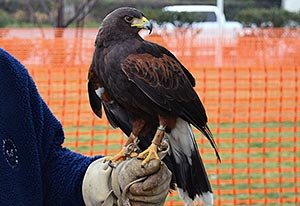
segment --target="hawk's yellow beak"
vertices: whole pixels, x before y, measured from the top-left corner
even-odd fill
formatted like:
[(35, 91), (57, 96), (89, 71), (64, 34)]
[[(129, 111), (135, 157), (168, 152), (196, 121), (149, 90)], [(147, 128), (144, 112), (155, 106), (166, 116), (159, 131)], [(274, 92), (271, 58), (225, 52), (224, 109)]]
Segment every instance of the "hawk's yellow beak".
[(131, 23), (131, 27), (136, 27), (141, 29), (145, 29), (149, 30), (149, 35), (152, 31), (152, 23), (145, 17), (141, 17), (143, 18), (134, 18), (133, 22)]

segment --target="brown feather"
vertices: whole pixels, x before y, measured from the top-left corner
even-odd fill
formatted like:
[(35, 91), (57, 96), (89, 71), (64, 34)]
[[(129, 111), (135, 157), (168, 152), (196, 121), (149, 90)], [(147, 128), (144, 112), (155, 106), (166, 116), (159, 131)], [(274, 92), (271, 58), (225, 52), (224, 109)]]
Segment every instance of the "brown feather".
[(195, 99), (197, 97), (190, 83), (183, 70), (181, 65), (173, 58), (165, 54), (160, 57), (156, 57), (152, 55), (147, 53), (141, 54), (132, 54), (128, 56), (122, 64), (122, 69), (128, 78), (130, 80), (134, 81), (136, 78), (140, 80), (145, 84), (146, 84), (159, 94), (169, 96), (173, 99), (180, 102), (190, 101)]

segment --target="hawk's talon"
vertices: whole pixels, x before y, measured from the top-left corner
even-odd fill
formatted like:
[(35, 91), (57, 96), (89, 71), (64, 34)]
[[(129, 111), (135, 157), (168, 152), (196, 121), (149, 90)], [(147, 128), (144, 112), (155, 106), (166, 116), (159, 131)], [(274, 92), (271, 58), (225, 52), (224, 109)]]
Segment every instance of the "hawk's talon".
[[(137, 157), (138, 158), (145, 158), (142, 162), (142, 167), (148, 163), (149, 163), (149, 161), (153, 159), (157, 159), (160, 160), (160, 159), (157, 152), (158, 150), (158, 146), (156, 144), (152, 143), (146, 150), (140, 153)], [(146, 159), (145, 157), (146, 155)]]
[(126, 160), (127, 157), (136, 157), (137, 155), (137, 150), (139, 149), (137, 145), (138, 141), (134, 141), (134, 142), (129, 144), (129, 145), (123, 147), (116, 155), (109, 157), (106, 158), (106, 160), (111, 161), (113, 163), (120, 161), (122, 161)]
[(139, 140), (137, 139), (135, 139), (133, 143), (131, 143), (128, 145), (123, 148), (125, 148), (125, 152), (124, 153), (126, 157), (133, 157), (137, 156), (134, 154), (137, 154), (137, 152), (139, 149), (138, 144)]
[(126, 147), (123, 147), (116, 155), (109, 157), (106, 158), (106, 160), (111, 161), (113, 163), (117, 162), (118, 161), (124, 161), (126, 158)]

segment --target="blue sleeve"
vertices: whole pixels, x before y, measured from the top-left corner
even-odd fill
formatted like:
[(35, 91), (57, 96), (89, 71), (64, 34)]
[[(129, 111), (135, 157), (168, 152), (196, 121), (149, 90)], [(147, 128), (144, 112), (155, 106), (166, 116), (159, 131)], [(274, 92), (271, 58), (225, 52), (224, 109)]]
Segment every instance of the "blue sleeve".
[(0, 142), (2, 150), (0, 154), (0, 192), (1, 196), (0, 201), (0, 205), (50, 205), (65, 206), (70, 205), (75, 206), (84, 205), (81, 191), (82, 181), (86, 170), (90, 163), (99, 157), (90, 158), (61, 147), (64, 140), (64, 134), (61, 123), (54, 116), (40, 96), (32, 79), (23, 65), (18, 62), (15, 58), (0, 48)]
[(44, 117), (43, 126), (38, 135), (40, 135), (40, 139), (45, 143), (42, 144), (43, 150), (43, 165), (41, 173), (42, 173), (43, 193), (44, 205), (48, 205), (50, 206), (57, 205), (68, 206), (66, 205), (79, 206), (84, 205), (82, 195), (82, 183), (85, 172), (90, 163), (99, 157), (92, 158), (81, 155), (61, 146), (64, 138), (64, 134), (60, 123), (55, 118), (43, 101), (42, 104)]

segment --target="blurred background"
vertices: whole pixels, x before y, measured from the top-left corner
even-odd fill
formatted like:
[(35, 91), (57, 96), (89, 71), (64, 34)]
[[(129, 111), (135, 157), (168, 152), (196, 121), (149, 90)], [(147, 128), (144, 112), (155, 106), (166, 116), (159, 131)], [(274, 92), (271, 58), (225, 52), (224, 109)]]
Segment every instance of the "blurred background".
[[(126, 138), (119, 129), (111, 128), (106, 118), (100, 119), (95, 116), (90, 109), (87, 92), (87, 73), (92, 58), (95, 37), (102, 20), (113, 9), (123, 6), (135, 7), (143, 11), (146, 16), (154, 22), (153, 34), (140, 33), (145, 39), (162, 45), (172, 51), (194, 76), (196, 80), (196, 89), (207, 111), (210, 127), (219, 146), (222, 163), (218, 163), (209, 142), (195, 129), (195, 136), (214, 191), (215, 205), (279, 205), (287, 206), (300, 204), (300, 61), (300, 0), (190, 0), (186, 1), (172, 0), (84, 0), (80, 1), (62, 0), (0, 0), (0, 47), (8, 51), (22, 62), (29, 70), (44, 100), (64, 126), (65, 134), (65, 146), (84, 155), (111, 155), (117, 153), (125, 142)], [(169, 194), (165, 205), (184, 205), (174, 190)]]
[[(0, 0), (0, 27), (89, 27), (98, 27), (105, 15), (117, 7), (126, 6), (131, 6), (143, 10), (148, 17), (158, 22), (171, 21), (175, 18), (162, 11), (163, 6), (178, 4), (191, 4), (216, 5), (218, 1), (226, 17), (230, 21), (240, 21), (244, 26), (257, 27), (299, 27), (300, 18), (299, 7), (299, 1), (295, 0), (221, 0), (223, 1), (215, 0), (150, 0), (89, 0), (82, 1), (76, 0), (27, 0), (23, 1), (13, 0)], [(185, 16), (180, 19), (188, 22), (192, 21), (191, 17)]]

